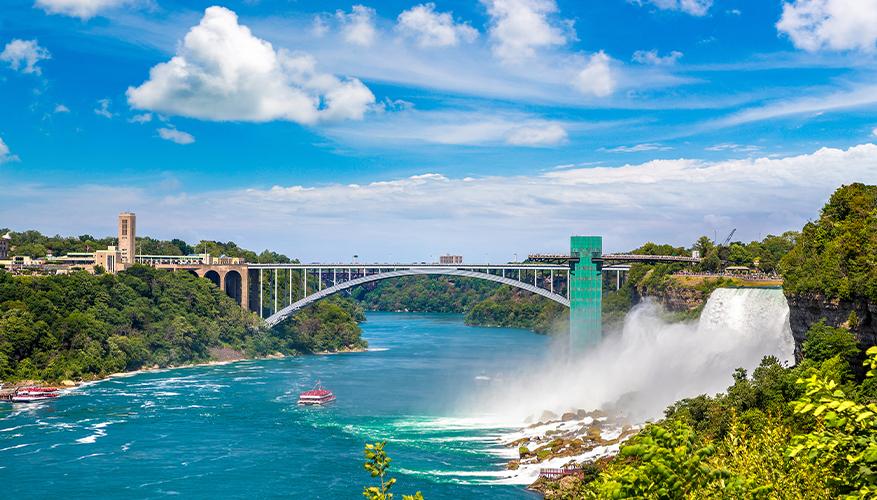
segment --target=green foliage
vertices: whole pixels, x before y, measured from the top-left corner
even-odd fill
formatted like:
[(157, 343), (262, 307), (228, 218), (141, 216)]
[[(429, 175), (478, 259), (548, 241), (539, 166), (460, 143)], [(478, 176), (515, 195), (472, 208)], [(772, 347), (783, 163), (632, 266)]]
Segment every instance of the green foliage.
[(474, 278), (435, 276), (416, 276), (381, 281), (367, 287), (358, 287), (352, 291), (352, 296), (361, 302), (367, 310), (386, 311), (406, 311), (446, 313), (468, 313), (474, 305), (490, 297), (500, 286), (496, 283)]
[[(811, 463), (829, 463), (833, 473), (828, 479), (828, 484), (834, 491), (832, 497), (848, 500), (877, 499), (877, 417), (877, 407), (874, 403), (860, 404), (848, 398), (835, 381), (814, 375), (798, 382), (806, 385), (806, 394), (793, 403), (795, 414), (810, 415), (817, 418), (819, 425), (814, 432), (795, 437), (794, 444), (788, 451), (788, 456), (793, 458), (803, 453)], [(870, 369), (866, 375), (870, 378), (874, 377), (877, 366), (877, 347), (871, 347), (867, 352), (868, 358), (865, 363)]]
[(806, 339), (803, 344), (803, 348), (805, 357), (814, 361), (822, 362), (838, 356), (844, 359), (849, 359), (859, 353), (855, 336), (844, 328), (834, 328), (825, 325), (825, 318), (812, 324), (806, 335)]
[(811, 292), (822, 293), (832, 298), (851, 299), (855, 294), (873, 300), (877, 298), (877, 230), (877, 186), (855, 183), (837, 189), (823, 208), (819, 220), (807, 223), (797, 241), (795, 248), (782, 259), (784, 279), (783, 287), (786, 294), (797, 294)]
[(717, 445), (699, 442), (695, 432), (682, 422), (676, 421), (665, 427), (650, 425), (631, 440), (629, 445), (622, 446), (619, 458), (631, 458), (638, 462), (638, 467), (624, 467), (600, 481), (597, 491), (605, 498), (670, 500), (696, 498), (693, 493), (710, 488), (719, 494), (712, 498), (766, 498), (772, 487), (754, 485), (753, 481), (721, 468), (711, 466), (708, 459), (716, 453)]
[(315, 304), (272, 330), (261, 328), (259, 318), (242, 308), (208, 280), (196, 277), (185, 271), (174, 272), (135, 265), (117, 275), (92, 276), (84, 272), (56, 276), (15, 278), (0, 271), (0, 379), (8, 381), (33, 378), (51, 381), (99, 377), (107, 374), (156, 365), (161, 367), (210, 361), (210, 347), (227, 346), (254, 356), (278, 352), (290, 354), (364, 347), (356, 321), (365, 320), (360, 309), (349, 299), (334, 299)]
[(475, 305), (466, 317), (466, 325), (511, 327), (532, 329), (538, 334), (559, 335), (569, 331), (569, 312), (567, 308), (553, 301), (529, 292), (512, 288), (508, 285), (502, 285), (491, 297)]
[[(380, 486), (370, 487), (364, 487), (363, 496), (370, 500), (392, 500), (393, 494), (388, 491), (397, 480), (393, 478), (389, 478), (388, 472), (392, 459), (388, 457), (386, 453), (383, 449), (387, 441), (373, 444), (367, 444), (364, 451), (367, 460), (364, 464), (364, 469), (370, 473), (372, 478), (376, 477), (380, 477)], [(423, 500), (422, 494), (418, 491), (415, 495), (403, 495), (403, 500)]]
[(47, 250), (51, 249), (55, 256), (65, 255), (72, 252), (84, 252), (105, 249), (111, 245), (117, 245), (118, 239), (114, 237), (109, 237), (98, 239), (88, 235), (83, 235), (79, 237), (63, 237), (56, 235), (52, 237), (46, 236), (35, 230), (29, 230), (22, 232), (10, 232), (10, 245), (17, 246), (15, 250), (10, 252), (10, 255), (26, 255), (32, 258), (42, 258), (46, 256)]
[(105, 274), (106, 270), (103, 266), (99, 265), (95, 265), (93, 268), (95, 276), (96, 275), (100, 275)]
[(331, 352), (365, 348), (369, 344), (360, 337), (362, 329), (356, 324), (366, 320), (362, 309), (349, 298), (343, 298), (336, 295), (317, 302), (298, 312), (274, 327), (273, 332), (257, 339), (258, 344), (253, 346), (256, 352), (281, 352), (289, 354), (304, 353)]

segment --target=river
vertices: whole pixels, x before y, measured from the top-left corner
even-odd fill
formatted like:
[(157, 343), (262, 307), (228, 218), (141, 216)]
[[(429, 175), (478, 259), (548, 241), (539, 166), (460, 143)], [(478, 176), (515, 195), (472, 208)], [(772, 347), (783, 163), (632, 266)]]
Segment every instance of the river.
[[(518, 485), (502, 484), (507, 473), (501, 468), (514, 452), (500, 447), (497, 440), (502, 431), (493, 419), (469, 412), (470, 405), (499, 380), (523, 367), (549, 362), (547, 338), (520, 329), (467, 327), (460, 314), (370, 313), (362, 327), (371, 349), (367, 352), (268, 359), (144, 372), (82, 385), (56, 401), (37, 404), (0, 404), (0, 476), (5, 497), (39, 499), (147, 499), (181, 495), (187, 498), (299, 498), (360, 499), (364, 487), (378, 484), (362, 467), (364, 444), (387, 439), (396, 496), (422, 491), (427, 500), (471, 498), (528, 499), (541, 498)], [(309, 389), (319, 380), (337, 395), (338, 403), (326, 408), (298, 408), (295, 402), (299, 393)]]

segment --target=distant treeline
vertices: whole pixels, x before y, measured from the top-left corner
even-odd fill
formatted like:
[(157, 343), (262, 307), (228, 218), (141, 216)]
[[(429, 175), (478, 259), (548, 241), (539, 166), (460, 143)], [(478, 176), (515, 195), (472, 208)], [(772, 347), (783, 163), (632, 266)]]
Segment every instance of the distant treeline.
[[(16, 248), (9, 253), (13, 256), (29, 256), (34, 259), (45, 257), (49, 250), (55, 256), (104, 250), (109, 246), (119, 245), (117, 236), (98, 238), (88, 234), (77, 236), (46, 236), (35, 230), (16, 232), (4, 227), (0, 232), (0, 236), (10, 233), (10, 245)], [(159, 240), (145, 236), (136, 238), (135, 253), (145, 255), (164, 255), (179, 256), (205, 252), (215, 256), (223, 255), (243, 258), (246, 262), (261, 263), (284, 263), (297, 262), (282, 254), (266, 250), (259, 254), (253, 251), (238, 247), (234, 242), (222, 242), (203, 240), (193, 246), (178, 238), (170, 240)]]

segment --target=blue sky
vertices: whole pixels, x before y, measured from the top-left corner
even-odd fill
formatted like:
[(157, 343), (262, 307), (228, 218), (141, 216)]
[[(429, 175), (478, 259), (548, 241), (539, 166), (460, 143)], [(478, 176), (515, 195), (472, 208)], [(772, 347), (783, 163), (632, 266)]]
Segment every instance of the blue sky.
[(0, 226), (64, 234), (112, 234), (118, 212), (136, 211), (139, 233), (164, 238), (231, 240), (255, 250), (271, 248), (305, 260), (426, 260), (442, 253), (462, 253), (468, 261), (505, 261), (527, 253), (566, 250), (570, 234), (602, 234), (606, 250), (625, 251), (650, 240), (688, 246), (700, 235), (731, 232), (745, 241), (802, 227), (841, 183), (877, 183), (877, 114), (877, 0), (722, 1), (718, 0), (607, 0), (596, 2), (509, 0), (350, 3), (277, 0), (213, 2), (162, 0), (6, 0), (0, 14), (0, 172), (5, 189), (0, 206)]

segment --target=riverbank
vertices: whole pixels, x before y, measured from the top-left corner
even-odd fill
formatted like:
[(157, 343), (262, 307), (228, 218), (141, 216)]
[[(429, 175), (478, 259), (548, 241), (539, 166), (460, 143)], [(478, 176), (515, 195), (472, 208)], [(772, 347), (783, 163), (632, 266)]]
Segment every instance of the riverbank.
[(110, 373), (104, 376), (74, 380), (63, 380), (58, 385), (39, 380), (26, 380), (14, 382), (8, 382), (0, 381), (4, 388), (37, 387), (47, 387), (59, 389), (68, 389), (86, 383), (95, 382), (112, 378), (133, 376), (138, 374), (177, 369), (221, 365), (245, 361), (264, 359), (272, 359), (288, 357), (328, 355), (362, 352), (370, 351), (369, 348), (350, 348), (343, 350), (293, 354), (287, 355), (279, 352), (263, 356), (247, 357), (242, 353), (233, 350), (227, 347), (221, 348), (210, 348), (222, 353), (222, 358), (199, 363), (191, 363), (176, 365), (144, 367), (140, 369)]

